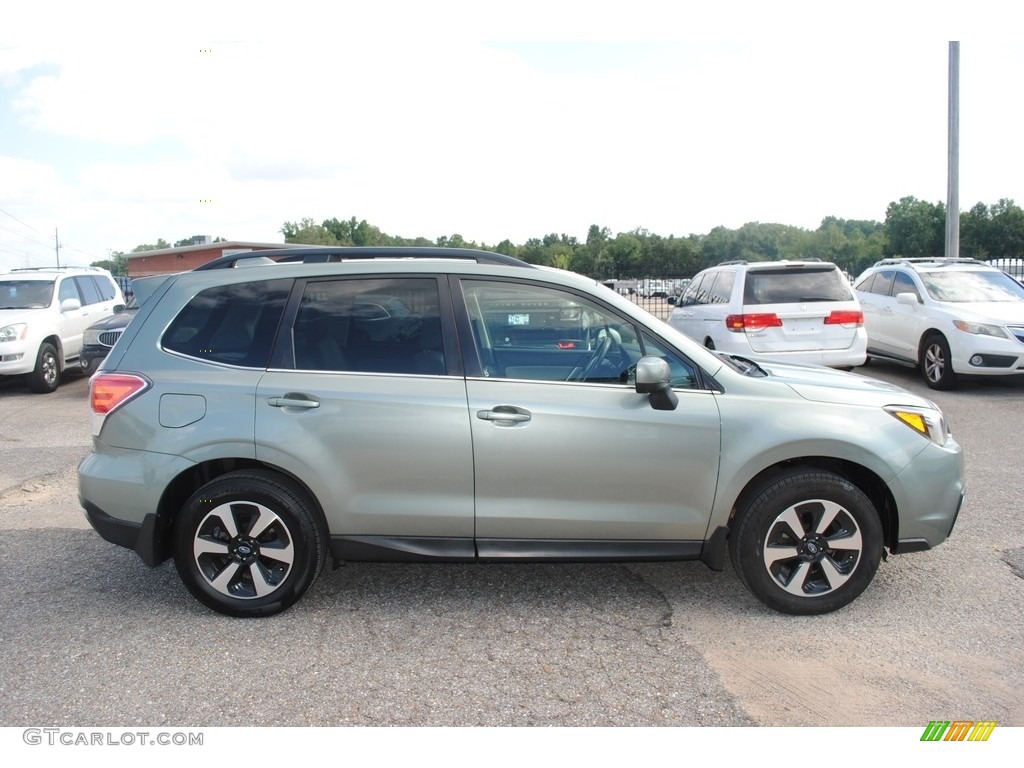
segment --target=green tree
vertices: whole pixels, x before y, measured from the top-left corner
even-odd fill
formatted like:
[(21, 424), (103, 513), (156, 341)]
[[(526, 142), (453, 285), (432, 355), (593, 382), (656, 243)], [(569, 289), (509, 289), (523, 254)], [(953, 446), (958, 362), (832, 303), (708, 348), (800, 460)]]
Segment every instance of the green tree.
[(1011, 200), (1007, 199), (1002, 199), (990, 208), (990, 216), (991, 224), (987, 241), (988, 251), (991, 258), (1011, 258), (1024, 256), (1024, 211)]
[(333, 246), (340, 245), (334, 234), (324, 226), (315, 222), (312, 218), (304, 218), (297, 222), (285, 222), (280, 230), (284, 236), (285, 243), (294, 244), (309, 244)]
[(642, 255), (643, 251), (640, 238), (636, 234), (630, 233), (619, 233), (614, 239), (609, 242), (604, 250), (604, 254), (610, 262), (614, 271), (609, 277), (620, 278), (626, 276), (639, 277), (638, 272), (642, 264)]
[(899, 202), (889, 204), (886, 211), (885, 229), (887, 240), (886, 255), (908, 257), (940, 257), (944, 254), (945, 234), (945, 205), (941, 203), (931, 203), (911, 197), (903, 197)]
[(126, 276), (128, 272), (127, 269), (127, 255), (119, 251), (115, 251), (110, 254), (110, 259), (94, 262), (90, 265), (92, 266), (108, 270), (112, 275), (119, 276)]
[(162, 238), (159, 238), (155, 244), (142, 244), (138, 245), (132, 249), (131, 253), (137, 253), (147, 251), (166, 249), (172, 247), (171, 244), (166, 241)]

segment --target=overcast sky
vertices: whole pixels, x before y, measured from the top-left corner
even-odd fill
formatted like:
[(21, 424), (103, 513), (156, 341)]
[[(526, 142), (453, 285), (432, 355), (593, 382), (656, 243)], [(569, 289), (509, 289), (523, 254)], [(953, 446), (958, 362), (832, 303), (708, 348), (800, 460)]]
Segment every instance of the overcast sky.
[(998, 2), (713, 2), (456, 2), (334, 2), (153, 4), (100, 2), (6, 6), (0, 28), (0, 268), (54, 264), (54, 230), (59, 230), (62, 263), (88, 263), (160, 238), (172, 242), (196, 234), (278, 243), (285, 220), (358, 217), (395, 236), (435, 238), (455, 234), (491, 246), (557, 232), (585, 239), (589, 225), (681, 236), (760, 220), (814, 229), (825, 216), (884, 221), (886, 205), (907, 195), (938, 203), (946, 201), (948, 40), (961, 39), (960, 208), (1009, 198), (1024, 206), (1024, 29), (1018, 4)]

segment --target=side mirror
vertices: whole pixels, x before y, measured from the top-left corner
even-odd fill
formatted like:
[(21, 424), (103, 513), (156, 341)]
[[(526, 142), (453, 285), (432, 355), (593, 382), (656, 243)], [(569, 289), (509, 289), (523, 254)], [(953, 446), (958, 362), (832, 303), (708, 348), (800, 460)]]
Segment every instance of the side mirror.
[(117, 304), (113, 306), (113, 313), (116, 314), (124, 311), (127, 305), (121, 304)]
[(63, 313), (79, 310), (81, 308), (81, 304), (80, 300), (72, 298), (67, 298), (62, 301), (60, 305), (60, 312)]
[(667, 303), (674, 306), (677, 302), (677, 297), (673, 295), (666, 297), (666, 299)]
[(916, 305), (920, 303), (918, 296), (914, 293), (910, 292), (903, 292), (896, 295), (897, 303), (907, 305)]
[(674, 410), (678, 403), (678, 399), (671, 387), (671, 370), (667, 362), (662, 358), (651, 356), (645, 356), (636, 364), (635, 387), (636, 392), (640, 394), (648, 394), (651, 406), (656, 410)]

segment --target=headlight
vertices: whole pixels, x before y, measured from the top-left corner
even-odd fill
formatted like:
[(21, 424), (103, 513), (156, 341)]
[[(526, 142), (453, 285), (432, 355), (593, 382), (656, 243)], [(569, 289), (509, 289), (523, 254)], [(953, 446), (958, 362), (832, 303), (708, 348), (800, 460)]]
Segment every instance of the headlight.
[(958, 329), (966, 333), (977, 335), (986, 335), (1001, 338), (1010, 338), (1004, 328), (998, 325), (971, 322), (959, 320), (954, 320), (953, 325)]
[(23, 323), (16, 323), (0, 328), (0, 342), (7, 342), (19, 340), (24, 340), (27, 328), (27, 324)]
[(937, 409), (907, 407), (901, 406), (888, 406), (884, 409), (891, 415), (910, 428), (940, 446), (945, 445), (949, 437), (949, 432), (942, 413)]
[(86, 329), (83, 334), (83, 345), (89, 345), (94, 346), (99, 344), (100, 331), (91, 329)]

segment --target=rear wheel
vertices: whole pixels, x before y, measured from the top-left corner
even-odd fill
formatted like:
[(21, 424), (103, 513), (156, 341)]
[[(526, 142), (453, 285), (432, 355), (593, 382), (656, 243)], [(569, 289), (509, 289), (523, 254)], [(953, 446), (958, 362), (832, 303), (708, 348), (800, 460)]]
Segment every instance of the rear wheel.
[(26, 383), (30, 390), (36, 393), (52, 393), (57, 389), (60, 379), (60, 366), (57, 351), (53, 344), (46, 342), (40, 346), (34, 370), (26, 375)]
[(864, 591), (876, 572), (882, 553), (882, 529), (877, 511), (863, 492), (846, 480), (830, 472), (815, 470), (796, 470), (772, 479), (745, 502), (738, 511), (730, 532), (730, 557), (740, 578), (756, 597), (771, 608), (790, 614), (811, 615), (831, 612), (848, 604)]
[(920, 357), (920, 370), (927, 385), (931, 388), (938, 390), (948, 390), (956, 386), (959, 377), (952, 368), (950, 350), (947, 340), (940, 334), (933, 334), (925, 340)]
[(243, 470), (222, 476), (202, 487), (186, 502), (176, 523), (174, 553), (177, 570), (190, 592), (209, 608), (230, 616), (247, 617), (272, 615), (288, 608), (303, 595), (319, 575), (326, 558), (326, 536), (318, 514), (305, 492), (288, 479), (273, 473), (260, 470)]

